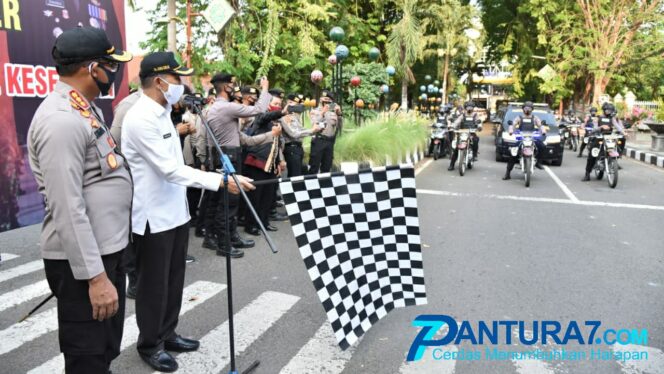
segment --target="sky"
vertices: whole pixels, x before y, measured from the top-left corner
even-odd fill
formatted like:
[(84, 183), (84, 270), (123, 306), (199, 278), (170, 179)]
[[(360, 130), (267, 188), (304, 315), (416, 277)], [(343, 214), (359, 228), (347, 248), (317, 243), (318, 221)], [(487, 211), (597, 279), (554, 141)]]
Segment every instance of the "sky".
[(125, 4), (125, 22), (127, 26), (127, 50), (135, 54), (143, 54), (144, 51), (139, 47), (139, 43), (147, 39), (147, 35), (152, 26), (146, 21), (147, 17), (145, 10), (154, 10), (159, 0), (136, 0), (137, 6), (142, 10), (133, 11)]

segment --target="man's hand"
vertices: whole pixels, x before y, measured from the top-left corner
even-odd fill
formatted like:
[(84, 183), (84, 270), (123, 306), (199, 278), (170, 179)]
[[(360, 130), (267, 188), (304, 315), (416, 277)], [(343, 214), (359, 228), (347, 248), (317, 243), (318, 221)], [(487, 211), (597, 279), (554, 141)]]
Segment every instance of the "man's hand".
[(196, 126), (193, 124), (189, 124), (189, 134), (195, 134), (197, 131)]
[(280, 161), (279, 165), (278, 166), (277, 175), (279, 176), (283, 175), (282, 174), (286, 169), (287, 165), (285, 161)]
[(179, 135), (182, 136), (186, 135), (190, 133), (189, 124), (185, 123), (179, 123), (176, 127), (176, 129)]
[(329, 110), (329, 104), (324, 104), (326, 105), (323, 105), (321, 112), (321, 114), (324, 114), (328, 112)]
[(320, 132), (324, 129), (317, 125), (319, 124), (314, 124), (312, 127), (312, 132), (315, 134)]
[(267, 91), (269, 88), (269, 82), (267, 78), (268, 77), (263, 76), (260, 80), (260, 86), (262, 91)]
[(284, 116), (288, 114), (288, 108), (290, 104), (288, 104), (282, 109), (282, 113)]
[(335, 112), (337, 115), (341, 115), (341, 109), (340, 105), (336, 105), (338, 106), (335, 106)]
[(89, 296), (93, 311), (93, 319), (100, 321), (110, 318), (116, 314), (119, 308), (118, 296), (117, 291), (113, 284), (109, 280), (106, 273), (102, 271), (102, 273), (89, 280)]
[(282, 128), (280, 124), (276, 124), (278, 125), (273, 126), (271, 131), (274, 138), (279, 137), (282, 133)]
[[(251, 182), (253, 182), (253, 179), (248, 178), (238, 175), (237, 176), (238, 180), (240, 183), (241, 188), (245, 191), (250, 191), (256, 188)], [(228, 187), (227, 185), (228, 191), (232, 194), (236, 194), (236, 195), (240, 193), (238, 186), (233, 178), (229, 178), (228, 181)], [(223, 178), (220, 187), (224, 187), (224, 183)]]

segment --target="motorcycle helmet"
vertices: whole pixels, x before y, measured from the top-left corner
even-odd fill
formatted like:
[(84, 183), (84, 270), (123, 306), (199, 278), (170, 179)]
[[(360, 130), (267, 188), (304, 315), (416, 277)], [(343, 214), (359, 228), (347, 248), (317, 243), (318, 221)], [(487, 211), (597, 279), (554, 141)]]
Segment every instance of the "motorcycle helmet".
[(527, 101), (523, 104), (522, 108), (525, 115), (529, 115), (532, 113), (534, 106), (532, 102), (531, 101)]
[(606, 117), (613, 115), (615, 111), (615, 107), (613, 104), (606, 102), (608, 103), (604, 103), (602, 107), (602, 110), (605, 116), (608, 116)]
[(569, 110), (568, 108), (567, 115), (570, 117), (574, 116), (574, 110), (570, 108)]

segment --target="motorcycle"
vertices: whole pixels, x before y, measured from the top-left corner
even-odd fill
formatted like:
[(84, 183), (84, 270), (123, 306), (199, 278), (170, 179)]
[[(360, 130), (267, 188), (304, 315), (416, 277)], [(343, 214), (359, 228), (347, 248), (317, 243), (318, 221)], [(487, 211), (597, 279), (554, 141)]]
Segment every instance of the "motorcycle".
[(525, 182), (525, 186), (529, 187), (531, 183), (532, 174), (534, 171), (534, 165), (536, 164), (535, 153), (535, 139), (539, 138), (542, 134), (538, 131), (532, 132), (515, 132), (518, 145), (510, 148), (511, 155), (515, 157), (519, 156), (519, 162), (521, 169), (524, 173)]
[(611, 189), (617, 187), (619, 169), (618, 162), (619, 154), (617, 144), (622, 137), (620, 134), (613, 133), (609, 134), (597, 134), (595, 137), (596, 141), (594, 147), (591, 151), (592, 156), (597, 158), (594, 167), (594, 172), (597, 179), (601, 180), (606, 172), (608, 183)]
[(476, 129), (459, 129), (455, 131), (455, 136), (452, 142), (452, 149), (458, 150), (458, 168), (460, 176), (464, 176), (466, 169), (473, 169), (474, 157), (472, 147), (473, 143), (473, 139), (477, 131)]
[(580, 125), (575, 123), (569, 123), (565, 124), (561, 124), (561, 136), (563, 140), (563, 144), (569, 147), (570, 150), (577, 151), (579, 142), (579, 129)]
[(445, 119), (443, 116), (439, 116), (439, 120), (431, 125), (431, 130), (429, 139), (429, 143), (427, 156), (432, 155), (434, 160), (438, 159), (445, 156), (447, 152), (447, 146), (446, 148), (445, 143), (447, 128), (447, 124)]

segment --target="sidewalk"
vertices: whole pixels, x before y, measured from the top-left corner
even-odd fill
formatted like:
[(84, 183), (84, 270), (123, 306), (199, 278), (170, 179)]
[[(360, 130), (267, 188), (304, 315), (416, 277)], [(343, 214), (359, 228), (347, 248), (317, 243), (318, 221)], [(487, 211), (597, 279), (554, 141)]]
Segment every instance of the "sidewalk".
[(651, 136), (649, 132), (638, 132), (630, 134), (630, 138), (627, 140), (627, 144), (625, 152), (625, 156), (637, 160), (659, 167), (664, 168), (664, 152), (656, 152), (651, 149)]

